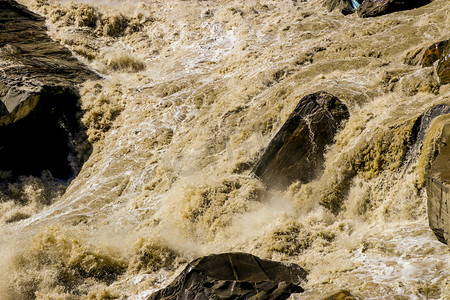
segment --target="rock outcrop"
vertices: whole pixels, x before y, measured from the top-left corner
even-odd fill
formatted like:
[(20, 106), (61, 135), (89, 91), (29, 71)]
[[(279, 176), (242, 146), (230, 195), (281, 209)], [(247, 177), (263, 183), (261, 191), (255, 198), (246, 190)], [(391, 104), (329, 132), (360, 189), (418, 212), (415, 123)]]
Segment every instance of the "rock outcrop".
[(437, 145), (437, 153), (435, 158), (428, 173), (426, 184), (428, 213), (429, 225), (439, 240), (444, 243), (450, 245), (450, 123), (443, 126), (440, 138), (436, 141)]
[(261, 259), (255, 256), (244, 253), (223, 253), (225, 254), (212, 255), (196, 259), (189, 264), (176, 279), (167, 287), (152, 294), (148, 299), (150, 300), (163, 299), (167, 300), (184, 299), (202, 300), (213, 299), (287, 299), (293, 293), (299, 293), (304, 291), (298, 284), (306, 280), (306, 271), (299, 266), (294, 264), (285, 264), (268, 260)]
[(322, 91), (303, 97), (300, 101), (285, 123), (271, 141), (254, 168), (253, 173), (260, 178), (268, 187), (283, 188), (298, 180), (303, 183), (309, 182), (317, 176), (323, 169), (325, 147), (334, 142), (334, 137), (342, 122), (350, 117), (346, 106), (336, 97), (329, 93)]
[(83, 154), (76, 150), (77, 139), (82, 140), (83, 133), (79, 121), (81, 110), (78, 104), (79, 97), (76, 86), (86, 80), (98, 78), (98, 76), (74, 58), (69, 50), (51, 39), (47, 34), (45, 23), (42, 17), (30, 11), (25, 7), (11, 0), (1, 0), (0, 5), (0, 143), (0, 171), (14, 175), (39, 175), (44, 170), (48, 170), (57, 178), (68, 179), (81, 164)]
[(398, 11), (413, 9), (427, 4), (431, 2), (430, 0), (417, 0), (413, 1), (403, 0), (364, 0), (361, 5), (357, 10), (358, 16), (365, 18), (368, 17), (374, 17), (387, 14)]

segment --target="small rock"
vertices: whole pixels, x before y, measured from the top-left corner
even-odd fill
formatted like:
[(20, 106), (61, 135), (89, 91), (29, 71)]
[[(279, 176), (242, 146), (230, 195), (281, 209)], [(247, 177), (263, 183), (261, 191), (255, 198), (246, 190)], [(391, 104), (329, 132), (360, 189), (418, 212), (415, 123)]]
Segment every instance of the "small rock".
[(423, 67), (428, 67), (432, 66), (435, 61), (439, 60), (442, 56), (445, 48), (450, 44), (450, 40), (446, 40), (435, 43), (426, 49), (423, 55), (422, 61), (421, 63)]

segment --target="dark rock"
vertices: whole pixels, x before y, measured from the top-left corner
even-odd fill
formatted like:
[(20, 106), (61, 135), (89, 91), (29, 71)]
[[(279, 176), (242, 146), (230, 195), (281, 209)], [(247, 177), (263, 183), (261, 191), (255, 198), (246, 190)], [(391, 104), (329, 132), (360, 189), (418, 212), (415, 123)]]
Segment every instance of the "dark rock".
[(75, 86), (88, 79), (98, 79), (97, 75), (74, 58), (69, 50), (49, 37), (42, 17), (30, 11), (25, 7), (11, 0), (1, 0), (0, 5), (0, 143), (0, 171), (11, 171), (15, 175), (39, 175), (44, 170), (50, 170), (55, 177), (67, 179), (80, 167), (82, 156), (75, 148), (77, 143), (83, 139), (83, 133), (79, 120), (81, 112), (78, 102), (79, 96)]
[(201, 300), (214, 299), (287, 299), (291, 293), (299, 293), (304, 291), (298, 284), (306, 280), (307, 272), (296, 264), (285, 264), (268, 260), (261, 259), (255, 256), (244, 253), (223, 253), (225, 254), (211, 255), (197, 259), (191, 262), (173, 282), (167, 287), (156, 292), (149, 297), (148, 300), (164, 299), (168, 300), (183, 299)]
[(357, 300), (358, 298), (352, 295), (349, 291), (344, 290), (342, 291), (341, 291), (325, 298), (322, 300)]
[(338, 98), (324, 91), (305, 96), (300, 101), (285, 123), (271, 141), (263, 154), (257, 163), (253, 170), (254, 174), (262, 179), (265, 184), (270, 187), (283, 188), (297, 180), (303, 183), (308, 182), (316, 177), (323, 169), (325, 147), (333, 143), (335, 134), (339, 128), (342, 121), (349, 119), (349, 113), (345, 105), (341, 103)]
[(441, 85), (450, 83), (450, 43), (447, 39), (447, 43), (442, 52), (442, 54), (438, 62), (436, 70)]
[(336, 9), (340, 10), (342, 14), (346, 15), (349, 14), (354, 13), (357, 8), (359, 7), (362, 2), (362, 0), (325, 0), (324, 5), (328, 10), (330, 12)]
[(441, 135), (437, 142), (435, 157), (431, 164), (431, 167), (428, 173), (426, 183), (428, 213), (429, 225), (440, 242), (450, 245), (450, 123), (443, 126)]
[(424, 67), (428, 67), (432, 66), (435, 61), (439, 60), (442, 56), (445, 48), (450, 44), (450, 40), (446, 40), (435, 43), (426, 49), (424, 52), (421, 64)]
[(411, 142), (413, 150), (417, 150), (421, 147), (424, 140), (429, 127), (430, 127), (431, 123), (436, 117), (450, 113), (450, 105), (442, 104), (433, 107), (426, 112), (421, 115), (415, 122), (412, 129)]
[(431, 2), (431, 0), (364, 0), (360, 7), (357, 10), (358, 15), (363, 18), (368, 17), (373, 17), (391, 13), (397, 11), (412, 9), (425, 5)]

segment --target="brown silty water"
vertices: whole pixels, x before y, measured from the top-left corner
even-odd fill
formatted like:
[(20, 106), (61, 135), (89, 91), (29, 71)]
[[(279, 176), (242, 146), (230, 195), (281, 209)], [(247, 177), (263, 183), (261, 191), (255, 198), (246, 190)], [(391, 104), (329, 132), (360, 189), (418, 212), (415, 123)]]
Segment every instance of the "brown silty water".
[[(265, 258), (298, 263), (309, 272), (304, 294), (294, 294), (291, 299), (318, 299), (341, 289), (347, 289), (365, 299), (450, 299), (450, 255), (447, 246), (438, 242), (426, 223), (426, 192), (422, 187), (425, 169), (432, 153), (433, 137), (443, 122), (442, 117), (432, 125), (422, 152), (411, 152), (405, 143), (418, 116), (436, 104), (450, 103), (450, 85), (439, 86), (433, 67), (423, 68), (417, 64), (407, 64), (420, 49), (447, 38), (450, 31), (449, 0), (437, 0), (420, 8), (367, 19), (327, 12), (320, 1), (61, 1), (21, 0), (31, 9), (47, 17), (50, 35), (73, 51), (78, 58), (104, 76), (103, 80), (88, 82), (81, 87), (81, 100), (85, 113), (83, 120), (95, 149), (81, 171), (67, 188), (46, 178), (29, 177), (10, 186), (21, 201), (4, 196), (0, 204), (2, 273), (0, 299), (143, 299), (172, 280), (190, 259), (203, 255), (228, 251), (245, 251)], [(251, 167), (302, 96), (321, 90), (334, 94), (347, 105), (351, 116), (336, 136), (336, 142), (327, 149), (324, 173), (309, 184), (294, 183), (285, 191), (267, 190), (259, 180), (250, 174)], [(338, 207), (339, 215), (332, 214), (326, 207)]]

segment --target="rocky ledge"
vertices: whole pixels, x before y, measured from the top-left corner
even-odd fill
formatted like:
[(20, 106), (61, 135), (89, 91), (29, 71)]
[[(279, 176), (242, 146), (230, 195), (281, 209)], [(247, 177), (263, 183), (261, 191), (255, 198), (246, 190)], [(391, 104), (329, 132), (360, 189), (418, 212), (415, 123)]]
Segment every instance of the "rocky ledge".
[(85, 155), (75, 148), (83, 139), (83, 131), (79, 121), (81, 110), (78, 103), (79, 97), (76, 86), (86, 80), (99, 78), (96, 74), (74, 58), (69, 50), (53, 40), (48, 36), (44, 18), (30, 11), (25, 7), (11, 0), (1, 0), (0, 5), (0, 168), (0, 177), (24, 175), (39, 175), (44, 170), (49, 170), (56, 178), (69, 179), (80, 166)]

